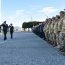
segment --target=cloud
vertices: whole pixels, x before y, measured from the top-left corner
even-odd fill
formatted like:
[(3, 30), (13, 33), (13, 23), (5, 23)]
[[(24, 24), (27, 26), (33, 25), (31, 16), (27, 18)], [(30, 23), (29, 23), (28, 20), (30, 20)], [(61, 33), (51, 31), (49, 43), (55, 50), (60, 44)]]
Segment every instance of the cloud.
[(51, 14), (57, 11), (59, 9), (55, 9), (54, 7), (46, 7), (41, 10), (39, 11), (45, 14)]
[[(16, 26), (22, 26), (22, 23), (25, 21), (30, 21), (31, 19), (30, 18), (30, 14), (31, 16), (30, 12), (23, 10), (17, 10), (16, 10), (14, 15), (13, 13), (13, 15), (8, 17), (9, 19), (8, 18), (9, 22), (10, 22), (14, 24)], [(44, 18), (42, 18), (44, 17), (37, 14), (34, 14), (36, 15), (32, 18), (37, 21), (42, 21), (46, 19)], [(16, 22), (16, 23), (15, 24), (15, 22)]]
[(15, 27), (16, 26), (22, 26), (22, 24), (24, 21), (25, 19), (25, 22), (28, 18), (28, 17), (27, 13), (23, 10), (16, 10), (15, 13), (10, 16), (10, 14), (8, 18), (7, 16), (6, 18), (8, 22), (7, 21), (8, 24), (13, 23)]
[(16, 16), (18, 16), (23, 15), (24, 11), (25, 10), (16, 10)]
[(24, 14), (24, 10), (16, 10), (14, 15), (13, 13), (13, 15), (8, 17), (10, 20), (13, 20), (19, 17), (19, 16), (23, 16)]
[(4, 16), (6, 17), (2, 16), (2, 22), (1, 23), (5, 20), (6, 20), (8, 24), (13, 23), (15, 27), (16, 26), (22, 26), (22, 22), (24, 17), (26, 16), (26, 12), (23, 10), (15, 10), (14, 14), (8, 15), (10, 16)]

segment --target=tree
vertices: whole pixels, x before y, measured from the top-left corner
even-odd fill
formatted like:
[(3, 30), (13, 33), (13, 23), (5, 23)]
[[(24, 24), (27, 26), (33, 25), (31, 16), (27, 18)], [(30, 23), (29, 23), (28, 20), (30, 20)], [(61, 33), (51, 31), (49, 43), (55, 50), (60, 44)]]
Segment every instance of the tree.
[(25, 21), (22, 25), (22, 27), (24, 30), (24, 32), (27, 27), (25, 26), (27, 26)]
[(28, 21), (30, 22), (25, 22), (22, 24), (22, 28), (24, 28), (24, 32), (26, 28), (27, 30), (27, 27), (29, 32), (29, 28), (32, 28), (34, 26), (40, 24), (38, 23), (42, 23), (38, 21)]

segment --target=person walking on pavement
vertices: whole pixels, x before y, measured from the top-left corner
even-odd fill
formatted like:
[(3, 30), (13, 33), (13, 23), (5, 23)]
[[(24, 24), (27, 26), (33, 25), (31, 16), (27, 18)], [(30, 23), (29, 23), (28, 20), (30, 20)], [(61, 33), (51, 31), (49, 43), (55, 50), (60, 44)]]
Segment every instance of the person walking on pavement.
[(13, 37), (14, 27), (11, 23), (9, 27), (10, 29), (11, 40)]
[(7, 25), (5, 20), (4, 23), (1, 25), (3, 28), (4, 40), (8, 39), (7, 38), (7, 35), (6, 37), (8, 29), (8, 23)]
[(1, 32), (1, 25), (0, 27), (0, 34)]

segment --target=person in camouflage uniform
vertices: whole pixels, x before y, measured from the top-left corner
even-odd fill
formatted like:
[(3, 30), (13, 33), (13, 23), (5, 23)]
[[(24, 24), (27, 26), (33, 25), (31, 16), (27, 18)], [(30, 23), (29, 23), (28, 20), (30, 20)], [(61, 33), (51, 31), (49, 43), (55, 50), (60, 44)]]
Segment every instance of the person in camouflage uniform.
[(60, 18), (60, 16), (58, 15), (56, 15), (55, 22), (54, 31), (56, 38), (55, 37), (55, 42), (58, 47), (59, 44), (59, 36), (58, 25)]
[(45, 20), (45, 22), (43, 30), (45, 35), (46, 41), (47, 39), (46, 32), (47, 22)]
[(52, 19), (50, 18), (48, 19), (49, 23), (49, 33), (48, 31), (49, 37), (49, 43), (51, 43), (51, 38), (52, 40), (51, 35), (51, 27)]
[(53, 46), (56, 46), (56, 39), (55, 30), (55, 26), (56, 22), (55, 17), (52, 18), (53, 24), (53, 31), (52, 35), (53, 39)]
[(48, 18), (47, 23), (48, 21), (47, 28), (47, 37), (49, 43), (50, 32), (49, 30), (50, 28), (50, 18)]
[(54, 26), (54, 23), (53, 18), (50, 25), (51, 30), (51, 34), (50, 32), (51, 38), (51, 43), (53, 46), (53, 39), (54, 41), (53, 37), (54, 29), (53, 30)]
[(54, 36), (53, 39), (54, 37), (54, 42), (53, 46), (57, 46), (56, 39), (56, 32), (57, 28), (56, 30), (57, 24), (56, 17), (54, 17), (54, 34), (53, 32)]
[(58, 14), (57, 16), (52, 18), (51, 20), (51, 18), (47, 19), (46, 20), (44, 28), (44, 31), (47, 42), (48, 40), (51, 44), (52, 42), (52, 45), (57, 46), (57, 48), (61, 48), (64, 44), (64, 36), (63, 29), (64, 27), (62, 26), (64, 26), (62, 21), (64, 20), (63, 14), (64, 14), (62, 10), (60, 13), (60, 17)]
[(61, 27), (60, 37), (58, 38), (61, 38), (60, 42), (61, 40), (60, 45), (60, 49), (61, 51), (65, 51), (65, 12), (63, 11), (60, 12), (61, 21), (60, 19), (61, 24), (60, 28)]
[(48, 40), (48, 19), (46, 19), (44, 27), (44, 31), (47, 42)]
[(60, 19), (58, 23), (58, 35), (59, 33), (58, 37), (59, 35), (58, 39), (59, 37), (58, 41), (59, 40), (58, 44), (58, 48), (61, 49), (63, 45), (63, 34), (62, 29), (63, 25), (63, 21), (64, 15), (63, 17), (64, 12), (62, 10), (60, 13)]

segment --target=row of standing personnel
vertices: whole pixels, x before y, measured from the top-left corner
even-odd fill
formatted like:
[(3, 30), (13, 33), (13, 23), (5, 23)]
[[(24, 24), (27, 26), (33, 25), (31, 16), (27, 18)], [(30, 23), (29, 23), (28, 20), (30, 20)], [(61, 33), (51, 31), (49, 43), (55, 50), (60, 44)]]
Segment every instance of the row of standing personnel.
[(5, 20), (0, 26), (0, 30), (1, 32), (1, 27), (4, 29), (2, 30), (4, 35), (4, 40), (7, 40), (7, 33), (9, 30), (10, 29), (11, 40), (13, 37), (14, 27), (11, 23), (8, 27), (8, 25)]
[(45, 34), (43, 30), (44, 28), (44, 23), (40, 23), (40, 24), (33, 27), (32, 29), (33, 33), (34, 33), (40, 37), (46, 39), (45, 36)]
[(63, 10), (62, 12), (61, 10), (60, 15), (55, 15), (57, 16), (52, 18), (46, 19), (46, 20), (45, 24), (44, 29), (45, 36), (47, 41), (51, 43), (53, 46), (57, 46), (57, 48), (58, 48), (62, 51), (64, 52), (65, 50), (65, 12)]
[[(60, 51), (65, 52), (65, 12), (64, 11), (60, 11), (60, 14), (59, 12), (60, 15), (56, 15), (56, 17), (54, 17), (46, 19), (46, 20), (43, 26), (43, 31), (42, 34), (44, 35), (42, 35), (44, 39), (54, 46), (57, 46), (55, 47), (59, 48)], [(33, 27), (34, 34), (35, 33), (39, 35), (41, 33), (38, 33), (38, 30), (39, 26), (37, 26)], [(42, 26), (42, 25), (41, 24), (41, 26)]]

